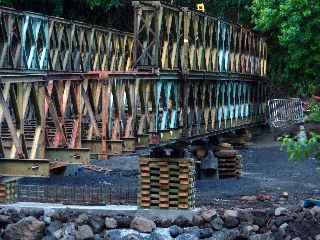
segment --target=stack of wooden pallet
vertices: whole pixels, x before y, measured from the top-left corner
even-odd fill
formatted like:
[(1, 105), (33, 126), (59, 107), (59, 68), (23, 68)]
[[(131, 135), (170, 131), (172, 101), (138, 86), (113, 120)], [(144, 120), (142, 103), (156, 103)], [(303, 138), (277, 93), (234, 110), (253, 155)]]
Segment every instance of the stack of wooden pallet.
[(214, 153), (218, 159), (218, 174), (219, 178), (239, 178), (241, 175), (241, 157), (236, 150), (234, 150), (230, 144), (222, 143), (224, 144), (220, 144), (216, 149), (218, 150)]
[(4, 178), (0, 180), (0, 202), (3, 203), (8, 203), (15, 202), (17, 198), (17, 181), (21, 178), (15, 178), (7, 177), (9, 178)]
[(138, 203), (141, 208), (178, 208), (185, 209), (194, 207), (195, 201), (194, 183), (195, 169), (194, 162), (192, 159), (180, 158), (152, 158), (143, 156), (145, 157), (140, 157), (140, 188), (138, 198)]

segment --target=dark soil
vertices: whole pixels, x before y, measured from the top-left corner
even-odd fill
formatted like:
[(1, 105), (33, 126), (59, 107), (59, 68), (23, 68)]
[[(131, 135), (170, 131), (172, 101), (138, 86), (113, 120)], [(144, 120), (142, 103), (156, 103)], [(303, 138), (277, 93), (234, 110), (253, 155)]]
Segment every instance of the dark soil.
[[(289, 192), (288, 203), (293, 204), (297, 203), (306, 198), (318, 195), (320, 195), (320, 174), (317, 169), (318, 166), (316, 160), (312, 158), (304, 161), (289, 161), (285, 152), (280, 151), (280, 147), (274, 140), (273, 136), (269, 133), (264, 134), (254, 138), (250, 145), (240, 151), (243, 156), (243, 172), (240, 179), (226, 179), (220, 180), (216, 178), (212, 179), (201, 179), (196, 181), (197, 205), (214, 205), (223, 206), (234, 205), (240, 202), (240, 197), (248, 195), (271, 195), (273, 201), (269, 202), (261, 202), (257, 201), (252, 204), (268, 205), (278, 201), (282, 192)], [(111, 171), (99, 173), (94, 171), (78, 168), (71, 171), (73, 176), (53, 176), (47, 179), (25, 178), (20, 181), (20, 184), (35, 185), (80, 185), (78, 184), (94, 186), (102, 184), (116, 185), (130, 185), (130, 188), (137, 188), (138, 182), (138, 155), (132, 155), (130, 156), (120, 157), (109, 160), (93, 162), (97, 165), (109, 168)], [(138, 153), (141, 154), (145, 153), (145, 151)]]

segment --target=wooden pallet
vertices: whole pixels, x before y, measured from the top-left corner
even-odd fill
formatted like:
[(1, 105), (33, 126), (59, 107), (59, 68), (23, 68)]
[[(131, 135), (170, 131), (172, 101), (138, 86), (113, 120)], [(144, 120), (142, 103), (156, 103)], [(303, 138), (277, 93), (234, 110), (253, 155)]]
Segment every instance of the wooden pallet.
[(159, 158), (140, 157), (140, 189), (138, 197), (138, 203), (140, 207), (147, 208), (182, 208), (184, 209), (194, 207), (194, 192), (192, 188), (194, 187), (194, 163), (192, 159), (181, 159)]

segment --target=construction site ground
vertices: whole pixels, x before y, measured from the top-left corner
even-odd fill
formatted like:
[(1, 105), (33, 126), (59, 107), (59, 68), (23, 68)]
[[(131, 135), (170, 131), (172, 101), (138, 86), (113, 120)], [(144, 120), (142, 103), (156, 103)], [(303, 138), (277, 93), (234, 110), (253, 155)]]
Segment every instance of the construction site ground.
[[(289, 204), (296, 204), (304, 199), (320, 195), (320, 174), (316, 160), (312, 158), (303, 161), (289, 161), (286, 153), (280, 150), (279, 144), (274, 139), (274, 137), (267, 129), (254, 135), (250, 144), (239, 150), (243, 157), (242, 170), (242, 175), (240, 179), (198, 179), (196, 182), (197, 201), (196, 202), (197, 206), (210, 205), (217, 207), (225, 207), (236, 206), (239, 204), (247, 206), (258, 205), (263, 206), (285, 201)], [(123, 192), (128, 191), (130, 196), (123, 204), (135, 204), (138, 185), (138, 155), (147, 153), (147, 150), (142, 150), (133, 155), (118, 157), (114, 157), (108, 160), (97, 160), (93, 162), (97, 167), (93, 169), (73, 167), (68, 169), (63, 175), (56, 175), (49, 178), (24, 178), (19, 181), (19, 185), (24, 186), (28, 185), (47, 186), (107, 186), (115, 190), (120, 187)], [(288, 193), (288, 199), (282, 197), (284, 192)]]

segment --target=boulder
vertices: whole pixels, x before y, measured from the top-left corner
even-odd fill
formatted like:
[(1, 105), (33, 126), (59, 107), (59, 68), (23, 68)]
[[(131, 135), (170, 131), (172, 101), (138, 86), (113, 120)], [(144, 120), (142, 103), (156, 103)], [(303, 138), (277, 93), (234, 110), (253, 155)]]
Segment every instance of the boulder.
[(83, 226), (79, 226), (77, 231), (76, 234), (76, 239), (79, 240), (93, 240), (94, 238), (94, 234), (90, 226), (88, 225), (81, 225)]
[(117, 215), (113, 217), (117, 221), (118, 227), (119, 228), (130, 228), (130, 225), (133, 219), (133, 216), (125, 215)]
[(63, 232), (64, 236), (75, 236), (76, 234), (76, 225), (73, 223), (65, 223), (63, 229), (64, 229)]
[(146, 233), (150, 233), (156, 228), (156, 224), (153, 221), (140, 216), (136, 216), (132, 221), (130, 225), (130, 228), (134, 229), (140, 232)]
[(199, 240), (199, 237), (196, 236), (189, 233), (184, 233), (180, 235), (175, 239), (178, 240)]
[(102, 232), (103, 228), (104, 230), (105, 222), (103, 218), (99, 216), (94, 216), (96, 217), (90, 217), (89, 220), (89, 225), (91, 226), (94, 233), (98, 233)]
[(256, 234), (249, 237), (249, 240), (275, 240), (275, 239), (269, 231), (268, 233), (262, 234)]
[(220, 231), (214, 232), (211, 238), (208, 239), (210, 240), (235, 240), (239, 238), (240, 237), (240, 233), (238, 229), (223, 229)]
[(85, 213), (80, 214), (75, 220), (75, 223), (79, 225), (83, 225), (88, 223), (89, 219), (88, 215)]
[(201, 226), (203, 225), (205, 221), (201, 215), (194, 215), (192, 219), (192, 224), (195, 226)]
[(175, 238), (179, 235), (182, 234), (183, 230), (183, 229), (176, 225), (174, 225), (170, 227), (169, 230), (171, 237)]
[(199, 234), (199, 238), (202, 239), (210, 238), (212, 236), (213, 232), (214, 231), (210, 228), (202, 228), (204, 229), (200, 229)]
[(203, 219), (207, 222), (210, 222), (213, 218), (217, 216), (217, 211), (214, 209), (207, 209), (209, 210), (205, 210), (201, 212), (201, 215)]
[(188, 227), (183, 229), (183, 233), (188, 233), (195, 236), (199, 237), (200, 235), (200, 228), (196, 226), (192, 226), (194, 227)]
[(0, 215), (0, 227), (2, 228), (11, 223), (12, 223), (12, 222), (9, 216), (4, 215)]
[(106, 217), (105, 220), (105, 227), (108, 229), (113, 229), (117, 228), (118, 225), (117, 222), (114, 218)]
[(311, 214), (314, 216), (317, 214), (320, 214), (320, 207), (318, 206), (314, 206), (314, 207), (310, 209)]
[(238, 218), (239, 214), (240, 213), (236, 210), (226, 210), (224, 213), (224, 217), (231, 217)]
[(224, 226), (227, 228), (236, 228), (240, 223), (239, 219), (236, 217), (229, 215), (231, 216), (225, 216), (224, 219)]
[(129, 233), (129, 234), (122, 237), (121, 240), (144, 240), (144, 239), (141, 235), (134, 233)]
[(45, 225), (45, 223), (40, 221), (34, 217), (30, 216), (22, 219), (16, 223), (12, 224), (9, 224), (6, 228), (4, 232), (4, 239), (7, 240), (34, 240), (41, 239), (43, 236)]
[(217, 217), (213, 219), (210, 223), (212, 228), (217, 231), (221, 230), (223, 227), (224, 221), (219, 217)]
[(174, 224), (180, 227), (188, 227), (192, 226), (192, 222), (187, 218), (184, 216), (180, 215), (174, 220)]
[(111, 230), (107, 230), (104, 235), (104, 240), (121, 240), (122, 237), (121, 230), (115, 229)]

